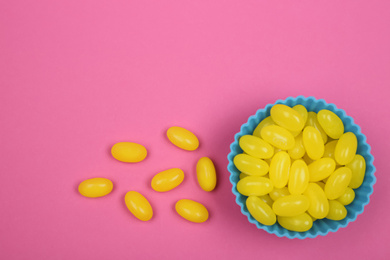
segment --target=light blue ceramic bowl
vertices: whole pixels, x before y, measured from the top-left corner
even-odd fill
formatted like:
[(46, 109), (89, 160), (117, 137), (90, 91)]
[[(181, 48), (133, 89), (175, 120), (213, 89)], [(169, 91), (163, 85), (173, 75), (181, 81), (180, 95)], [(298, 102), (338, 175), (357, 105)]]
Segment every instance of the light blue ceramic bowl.
[[(337, 108), (334, 104), (328, 104), (322, 99), (317, 100), (313, 97), (299, 96), (295, 98), (290, 97), (285, 100), (278, 100), (273, 104), (269, 104), (264, 108), (257, 111), (255, 115), (249, 117), (248, 122), (242, 125), (239, 133), (235, 135), (234, 141), (230, 146), (230, 152), (228, 156), (228, 169), (230, 173), (230, 181), (233, 186), (232, 191), (236, 197), (236, 202), (241, 208), (241, 212), (248, 217), (249, 222), (255, 224), (258, 228), (266, 231), (279, 237), (297, 238), (301, 239), (308, 238), (313, 238), (319, 235), (323, 236), (331, 232), (336, 232), (339, 228), (347, 226), (351, 222), (355, 221), (358, 215), (362, 213), (365, 205), (369, 203), (369, 198), (373, 191), (373, 186), (376, 181), (376, 177), (374, 176), (375, 168), (373, 164), (374, 159), (370, 152), (371, 148), (366, 142), (366, 137), (362, 134), (359, 126), (355, 124), (352, 118), (346, 115), (345, 111)], [(245, 203), (247, 197), (240, 194), (237, 190), (237, 183), (239, 180), (239, 172), (233, 163), (233, 158), (238, 154), (243, 152), (239, 145), (239, 140), (241, 136), (251, 134), (260, 121), (270, 115), (271, 107), (275, 104), (284, 104), (291, 107), (300, 104), (306, 107), (308, 111), (312, 111), (317, 112), (322, 109), (327, 109), (337, 114), (343, 122), (345, 127), (345, 132), (352, 132), (357, 136), (358, 142), (357, 153), (363, 156), (366, 162), (366, 172), (363, 184), (359, 188), (355, 190), (356, 198), (350, 205), (346, 206), (348, 212), (347, 217), (340, 221), (335, 221), (327, 219), (323, 219), (315, 221), (312, 228), (308, 231), (304, 232), (296, 232), (287, 230), (283, 228), (277, 223), (271, 226), (265, 226), (254, 219), (249, 213)]]

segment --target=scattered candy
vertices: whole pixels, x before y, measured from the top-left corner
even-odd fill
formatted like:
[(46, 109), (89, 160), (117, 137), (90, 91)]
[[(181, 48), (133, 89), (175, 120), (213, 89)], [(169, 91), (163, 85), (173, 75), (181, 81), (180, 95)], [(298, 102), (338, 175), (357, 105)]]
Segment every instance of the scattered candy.
[(209, 215), (208, 211), (205, 206), (202, 205), (202, 204), (192, 200), (186, 199), (181, 199), (176, 203), (175, 208), (178, 214), (185, 219), (192, 222), (199, 223), (205, 222), (208, 219)]
[(181, 127), (173, 126), (175, 127), (170, 127), (167, 131), (167, 136), (170, 141), (176, 146), (180, 148), (185, 150), (192, 151), (196, 150), (199, 146), (199, 141), (197, 137), (193, 133), (186, 129)]
[(217, 179), (215, 167), (213, 163), (210, 158), (206, 157), (203, 157), (199, 159), (199, 160), (196, 167), (197, 177), (198, 182), (200, 186), (203, 190), (208, 191), (208, 192), (214, 190), (214, 189), (216, 185)]
[(177, 168), (173, 168), (161, 172), (155, 175), (152, 180), (151, 183), (152, 188), (156, 191), (161, 192), (165, 192), (173, 189), (179, 185), (181, 184), (184, 179), (184, 173), (181, 169)]
[(93, 198), (100, 197), (108, 195), (112, 191), (113, 187), (113, 183), (108, 179), (104, 178), (93, 178), (85, 180), (79, 184), (78, 189), (79, 193), (84, 196), (87, 197)]
[(139, 219), (143, 221), (147, 221), (151, 219), (153, 215), (153, 211), (151, 206), (149, 202), (143, 195), (138, 192), (134, 191), (130, 191), (126, 193), (125, 198), (125, 203), (127, 207), (134, 216)]
[(120, 142), (115, 144), (114, 144), (111, 149), (111, 153), (114, 158), (122, 162), (127, 162), (132, 163), (139, 162), (143, 160), (144, 160), (147, 155), (147, 152), (146, 148), (142, 145), (137, 143), (129, 142)]

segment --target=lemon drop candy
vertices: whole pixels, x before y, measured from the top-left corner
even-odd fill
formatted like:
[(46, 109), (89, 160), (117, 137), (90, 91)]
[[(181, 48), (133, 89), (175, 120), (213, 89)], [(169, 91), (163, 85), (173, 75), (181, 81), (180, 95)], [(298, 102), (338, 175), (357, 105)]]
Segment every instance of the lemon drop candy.
[(343, 204), (342, 204), (338, 201), (334, 200), (330, 200), (329, 203), (329, 212), (326, 218), (337, 221), (341, 220), (345, 218), (347, 214), (347, 211)]
[(240, 138), (239, 142), (239, 146), (241, 147), (243, 151), (250, 155), (254, 157), (263, 159), (267, 159), (272, 157), (274, 153), (274, 149), (271, 145), (260, 138), (252, 135), (245, 135)]
[(248, 176), (238, 181), (237, 186), (237, 191), (241, 194), (245, 196), (260, 196), (265, 195), (269, 193), (273, 190), (273, 184), (271, 180), (267, 178), (263, 177), (255, 176)]
[(253, 132), (253, 136), (261, 137), (261, 130), (265, 127), (270, 125), (274, 125), (276, 123), (272, 120), (271, 116), (268, 116), (259, 123)]
[(302, 160), (297, 160), (292, 163), (290, 170), (290, 174), (288, 184), (288, 189), (291, 195), (298, 195), (303, 193), (306, 189), (308, 185), (309, 181), (309, 171), (308, 167), (304, 161)]
[(333, 139), (339, 139), (344, 132), (344, 126), (342, 121), (336, 114), (331, 111), (325, 109), (321, 110), (317, 113), (317, 118), (320, 125), (327, 135)]
[(344, 165), (345, 165), (351, 162), (356, 154), (357, 148), (357, 139), (354, 133), (350, 132), (347, 132), (342, 135), (338, 141), (335, 148), (335, 159), (339, 164)]
[(311, 126), (307, 126), (303, 131), (303, 142), (305, 149), (306, 152), (311, 159), (316, 160), (320, 159), (323, 156), (324, 152), (324, 143), (321, 136), (320, 132), (315, 128)]
[(334, 155), (335, 151), (335, 148), (337, 144), (338, 140), (334, 140), (332, 141), (331, 141), (325, 144), (323, 157), (325, 157), (335, 159)]
[(306, 196), (302, 195), (288, 195), (274, 201), (272, 208), (276, 215), (280, 216), (291, 217), (295, 216), (300, 215), (306, 212), (309, 207), (309, 200)]
[(207, 157), (203, 157), (198, 160), (196, 168), (198, 182), (201, 188), (206, 191), (213, 191), (216, 185), (217, 179), (215, 167), (212, 161), (212, 160)]
[(317, 182), (325, 179), (331, 175), (334, 171), (336, 167), (336, 165), (335, 161), (331, 158), (322, 158), (313, 162), (308, 165), (309, 175), (310, 175), (309, 180), (311, 182)]
[(325, 185), (325, 189), (324, 190), (326, 195), (329, 200), (333, 200), (336, 199), (342, 195), (346, 190), (351, 180), (352, 174), (351, 170), (347, 167), (341, 167), (331, 174)]
[(271, 108), (270, 113), (272, 120), (278, 125), (290, 131), (297, 132), (301, 131), (303, 128), (305, 124), (304, 120), (300, 114), (296, 111), (290, 107), (282, 104), (279, 104), (275, 105)]
[(303, 213), (303, 214), (296, 216), (292, 217), (288, 217), (278, 216), (277, 220), (280, 225), (286, 229), (291, 231), (302, 232), (308, 231), (313, 225), (313, 221), (311, 215), (310, 217), (307, 213)]
[(289, 191), (287, 187), (282, 187), (284, 188), (275, 188), (271, 191), (269, 193), (270, 198), (274, 201), (275, 201), (280, 198), (284, 197), (288, 195), (290, 195)]
[(259, 222), (264, 225), (270, 226), (276, 223), (276, 216), (275, 214), (269, 205), (260, 198), (255, 196), (249, 196), (246, 201), (246, 205), (249, 212), (252, 216), (254, 218)]
[(277, 125), (271, 125), (264, 127), (261, 131), (261, 135), (262, 139), (266, 141), (277, 148), (284, 150), (286, 150), (290, 149), (294, 147), (295, 141), (294, 136), (289, 131), (284, 128)]
[(322, 219), (326, 217), (329, 211), (329, 204), (328, 199), (324, 191), (318, 184), (314, 183), (309, 183), (309, 184), (306, 190), (303, 194), (308, 197), (310, 205), (309, 204), (308, 212), (309, 214), (317, 219)]
[(270, 194), (266, 194), (266, 195), (259, 196), (259, 198), (272, 208), (272, 205), (274, 201), (272, 199), (269, 195)]
[(199, 223), (205, 222), (208, 219), (209, 215), (208, 211), (206, 207), (200, 203), (192, 200), (186, 199), (181, 199), (175, 204), (175, 208), (178, 214), (185, 219), (192, 222)]
[(306, 151), (305, 150), (303, 143), (303, 137), (301, 132), (296, 138), (295, 136), (295, 143), (293, 147), (294, 148), (289, 149), (288, 152), (288, 153), (292, 159), (299, 159), (303, 157)]
[(314, 112), (308, 112), (308, 115), (307, 120), (305, 125), (307, 126), (311, 126), (317, 129), (320, 133), (324, 144), (327, 143), (328, 137), (324, 130), (322, 128), (318, 121), (317, 116), (318, 115)]
[(167, 131), (167, 136), (171, 143), (180, 148), (185, 150), (192, 151), (196, 150), (199, 146), (199, 141), (195, 134), (194, 134), (190, 131), (186, 129), (181, 127), (173, 126), (174, 127), (170, 127)]
[(154, 176), (151, 182), (151, 187), (156, 191), (161, 192), (165, 192), (173, 189), (179, 185), (181, 184), (184, 179), (184, 173), (181, 169), (177, 168), (173, 168), (160, 172)]
[(281, 151), (274, 155), (274, 157), (272, 158), (269, 170), (269, 176), (275, 187), (276, 188), (281, 188), (287, 185), (288, 179), (289, 181), (289, 176), (291, 161), (290, 156), (285, 151)]
[(239, 154), (235, 156), (233, 160), (234, 164), (238, 170), (246, 174), (250, 175), (254, 175), (261, 176), (266, 175), (269, 170), (269, 166), (264, 160), (257, 158), (251, 156), (246, 154)]
[(153, 211), (151, 206), (149, 202), (143, 195), (138, 192), (134, 191), (130, 191), (126, 193), (125, 198), (125, 203), (130, 212), (137, 218), (142, 221), (147, 221), (151, 219), (153, 215)]
[(366, 163), (364, 157), (358, 154), (356, 154), (350, 163), (349, 162), (346, 166), (351, 169), (352, 173), (352, 178), (349, 187), (355, 189), (359, 188), (362, 184), (364, 179), (366, 168)]
[(353, 202), (353, 201), (355, 197), (355, 193), (353, 189), (349, 187), (347, 187), (345, 191), (337, 200), (338, 201), (343, 205), (348, 205)]
[(145, 147), (142, 145), (137, 143), (131, 142), (119, 142), (115, 144), (114, 144), (111, 149), (111, 153), (114, 158), (122, 162), (135, 163), (144, 160), (147, 155), (147, 151)]
[(112, 191), (113, 187), (113, 183), (108, 179), (104, 178), (93, 178), (85, 180), (79, 184), (78, 189), (79, 193), (84, 196), (92, 198), (101, 197), (108, 195)]
[(293, 109), (299, 113), (303, 119), (304, 123), (305, 126), (308, 116), (308, 112), (306, 108), (307, 107), (303, 107), (305, 106), (298, 104), (300, 105), (296, 105), (293, 107), (291, 108)]

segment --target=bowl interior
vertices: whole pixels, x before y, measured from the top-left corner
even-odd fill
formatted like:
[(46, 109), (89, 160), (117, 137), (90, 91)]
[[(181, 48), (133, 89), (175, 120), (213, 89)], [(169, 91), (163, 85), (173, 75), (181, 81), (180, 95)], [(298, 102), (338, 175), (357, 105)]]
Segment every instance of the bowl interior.
[[(346, 115), (345, 111), (337, 108), (334, 104), (328, 104), (322, 99), (317, 100), (313, 97), (304, 98), (302, 95), (295, 98), (290, 97), (285, 100), (278, 100), (273, 104), (269, 104), (263, 109), (259, 109), (254, 116), (249, 117), (248, 122), (242, 125), (239, 133), (235, 135), (234, 141), (230, 146), (230, 152), (228, 156), (229, 163), (228, 168), (230, 175), (230, 181), (233, 186), (232, 191), (236, 197), (236, 202), (241, 208), (241, 212), (248, 217), (249, 222), (255, 224), (258, 228), (281, 237), (296, 238), (304, 239), (305, 238), (313, 238), (319, 235), (325, 235), (331, 232), (336, 232), (339, 228), (347, 226), (349, 222), (356, 220), (357, 216), (363, 212), (364, 208), (369, 202), (369, 198), (373, 191), (373, 186), (376, 181), (374, 174), (375, 170), (373, 163), (374, 159), (370, 152), (371, 148), (366, 141), (366, 137), (362, 134), (359, 126), (355, 124), (352, 118)], [(357, 189), (355, 189), (355, 199), (351, 204), (346, 206), (348, 212), (346, 218), (339, 221), (335, 221), (327, 219), (316, 220), (310, 230), (305, 232), (296, 232), (287, 230), (283, 228), (277, 223), (271, 226), (266, 226), (258, 222), (251, 216), (246, 207), (245, 202), (247, 197), (240, 194), (237, 190), (236, 186), (239, 179), (239, 172), (233, 163), (233, 158), (238, 154), (243, 152), (238, 143), (241, 136), (253, 133), (254, 129), (262, 120), (270, 115), (271, 107), (276, 104), (284, 104), (291, 107), (300, 104), (306, 107), (308, 111), (318, 112), (322, 109), (327, 109), (338, 115), (344, 124), (345, 132), (353, 132), (356, 136), (358, 140), (358, 144), (357, 153), (364, 157), (366, 162), (366, 174), (362, 185)]]

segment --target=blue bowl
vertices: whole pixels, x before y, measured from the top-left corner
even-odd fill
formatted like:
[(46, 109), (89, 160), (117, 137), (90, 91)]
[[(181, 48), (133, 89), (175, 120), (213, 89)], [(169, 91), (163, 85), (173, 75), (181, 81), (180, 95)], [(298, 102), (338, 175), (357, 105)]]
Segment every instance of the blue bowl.
[[(336, 232), (340, 227), (345, 227), (351, 222), (355, 221), (358, 215), (362, 213), (365, 205), (369, 203), (369, 198), (373, 191), (373, 186), (377, 180), (374, 174), (375, 170), (373, 163), (374, 159), (370, 152), (371, 148), (367, 143), (365, 135), (362, 134), (359, 126), (355, 124), (352, 118), (346, 115), (345, 111), (337, 108), (334, 104), (328, 104), (322, 99), (317, 100), (313, 97), (298, 96), (297, 98), (290, 97), (285, 100), (278, 100), (273, 104), (269, 104), (263, 109), (259, 109), (255, 115), (249, 117), (248, 121), (241, 126), (241, 131), (235, 135), (234, 141), (230, 146), (230, 152), (228, 155), (228, 170), (230, 173), (230, 181), (233, 186), (232, 191), (236, 197), (236, 202), (241, 208), (241, 212), (248, 217), (249, 222), (255, 224), (258, 228), (266, 231), (279, 237), (287, 237), (291, 239), (296, 238), (302, 239), (309, 238), (313, 238), (319, 235), (323, 236), (331, 232)], [(250, 214), (246, 206), (246, 202), (247, 196), (241, 195), (237, 190), (237, 185), (240, 173), (233, 163), (233, 158), (238, 154), (243, 152), (239, 145), (239, 140), (241, 136), (254, 133), (252, 132), (262, 120), (270, 115), (270, 110), (274, 104), (284, 104), (291, 107), (300, 104), (306, 107), (308, 111), (318, 112), (322, 109), (327, 109), (333, 112), (339, 116), (343, 122), (345, 127), (345, 132), (353, 132), (356, 136), (358, 140), (358, 144), (357, 153), (363, 156), (366, 162), (366, 174), (362, 185), (357, 189), (355, 189), (355, 199), (351, 204), (346, 206), (348, 212), (346, 218), (339, 221), (335, 221), (327, 219), (316, 220), (310, 230), (305, 232), (297, 232), (286, 230), (277, 223), (271, 226), (264, 225), (255, 220)]]

